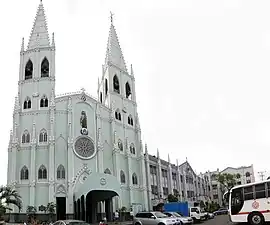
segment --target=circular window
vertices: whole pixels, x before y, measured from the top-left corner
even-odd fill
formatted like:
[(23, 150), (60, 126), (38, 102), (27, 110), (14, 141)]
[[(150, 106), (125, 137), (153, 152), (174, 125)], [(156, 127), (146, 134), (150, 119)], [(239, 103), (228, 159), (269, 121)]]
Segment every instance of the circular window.
[(75, 142), (74, 148), (76, 155), (84, 159), (88, 159), (94, 156), (95, 150), (95, 148), (93, 142), (90, 138), (86, 137), (79, 137)]

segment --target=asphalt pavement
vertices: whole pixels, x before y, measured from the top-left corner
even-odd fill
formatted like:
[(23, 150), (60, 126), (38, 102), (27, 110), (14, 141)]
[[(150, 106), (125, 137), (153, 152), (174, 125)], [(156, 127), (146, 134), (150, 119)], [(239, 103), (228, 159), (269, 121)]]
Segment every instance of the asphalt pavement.
[(230, 225), (234, 224), (229, 221), (229, 216), (227, 215), (220, 215), (218, 216), (217, 216), (213, 219), (208, 220), (201, 223), (199, 224), (204, 225)]

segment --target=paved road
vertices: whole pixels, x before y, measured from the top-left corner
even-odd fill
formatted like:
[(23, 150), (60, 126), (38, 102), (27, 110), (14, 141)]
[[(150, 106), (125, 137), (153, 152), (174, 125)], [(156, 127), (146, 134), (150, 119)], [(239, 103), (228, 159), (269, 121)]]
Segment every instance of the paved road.
[(201, 225), (232, 225), (232, 224), (229, 220), (229, 219), (228, 215), (219, 215), (221, 216), (217, 216), (213, 219), (211, 219), (201, 223)]

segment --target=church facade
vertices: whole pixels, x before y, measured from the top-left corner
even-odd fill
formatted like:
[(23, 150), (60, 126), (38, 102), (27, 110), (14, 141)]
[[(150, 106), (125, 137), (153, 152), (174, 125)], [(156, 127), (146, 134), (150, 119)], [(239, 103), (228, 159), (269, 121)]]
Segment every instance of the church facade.
[[(135, 81), (132, 69), (128, 72), (113, 23), (111, 21), (105, 62), (102, 68), (102, 76), (98, 85), (98, 99), (92, 97), (86, 93), (84, 89), (78, 92), (55, 96), (55, 50), (54, 33), (50, 41), (43, 5), (40, 1), (28, 44), (25, 48), (23, 39), (20, 54), (20, 67), (18, 87), (18, 96), (16, 97), (13, 116), (13, 128), (10, 135), (10, 141), (8, 151), (8, 179), (7, 183), (17, 189), (22, 197), (24, 207), (20, 213), (25, 214), (28, 206), (35, 206), (38, 212), (41, 205), (45, 206), (50, 202), (56, 202), (58, 218), (62, 218), (67, 215), (84, 218), (88, 221), (94, 222), (90, 215), (105, 212), (112, 212), (123, 207), (144, 210), (149, 209), (146, 185), (145, 163), (136, 100)], [(15, 207), (12, 213), (19, 213)], [(107, 218), (113, 216), (108, 213)]]

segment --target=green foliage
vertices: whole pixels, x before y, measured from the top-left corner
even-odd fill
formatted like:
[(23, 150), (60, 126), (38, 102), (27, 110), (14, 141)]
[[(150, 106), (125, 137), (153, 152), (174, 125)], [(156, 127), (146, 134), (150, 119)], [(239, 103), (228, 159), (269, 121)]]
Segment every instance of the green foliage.
[(17, 191), (17, 190), (14, 189), (8, 186), (1, 186), (0, 189), (0, 217), (2, 218), (4, 214), (5, 214), (7, 210), (12, 210), (10, 207), (10, 205), (14, 205), (18, 207), (19, 211), (21, 211), (22, 207), (22, 202), (21, 197)]
[(178, 202), (178, 197), (172, 194), (169, 194), (168, 197), (168, 202)]
[(217, 179), (225, 188), (225, 189), (229, 190), (237, 184), (237, 178), (238, 180), (241, 176), (240, 174), (236, 174), (224, 173), (219, 173), (217, 177)]
[(26, 211), (27, 215), (32, 215), (36, 214), (37, 210), (35, 206), (27, 206), (27, 207)]
[(126, 212), (127, 210), (128, 209), (124, 206), (118, 211), (122, 212)]
[(56, 208), (56, 204), (53, 202), (49, 202), (51, 203), (48, 203), (46, 207), (45, 212), (51, 215), (55, 214)]
[(200, 208), (203, 208), (201, 209), (206, 208), (206, 206), (204, 202), (205, 201), (200, 201)]
[(207, 212), (211, 212), (211, 213), (219, 209), (220, 207), (221, 206), (217, 203), (212, 201), (211, 203), (204, 204), (206, 205), (205, 209)]

